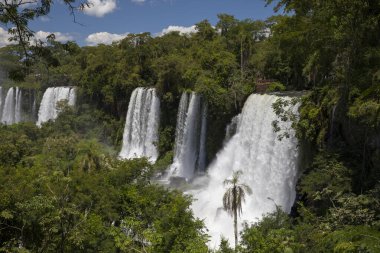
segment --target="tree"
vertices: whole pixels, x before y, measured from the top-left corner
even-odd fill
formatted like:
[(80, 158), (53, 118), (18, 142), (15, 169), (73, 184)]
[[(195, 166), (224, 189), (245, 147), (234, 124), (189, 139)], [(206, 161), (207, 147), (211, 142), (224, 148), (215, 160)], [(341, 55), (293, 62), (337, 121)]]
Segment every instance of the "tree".
[(237, 215), (242, 213), (242, 204), (245, 200), (246, 193), (251, 194), (252, 192), (251, 188), (248, 186), (239, 182), (240, 176), (242, 175), (242, 171), (234, 171), (233, 174), (232, 179), (227, 179), (223, 182), (225, 186), (232, 186), (228, 188), (223, 197), (223, 207), (230, 215), (234, 217), (234, 224), (235, 246), (235, 251), (237, 247), (238, 238), (237, 219)]
[[(22, 0), (16, 1), (12, 0), (0, 1), (0, 24), (8, 25), (13, 28), (9, 28), (8, 32), (11, 36), (10, 41), (17, 41), (22, 48), (26, 58), (29, 54), (28, 49), (29, 44), (29, 40), (34, 36), (34, 32), (30, 29), (28, 25), (29, 21), (33, 20), (39, 17), (44, 16), (49, 14), (52, 3), (53, 5), (53, 0), (28, 0), (30, 1)], [(63, 2), (68, 6), (70, 13), (74, 18), (75, 23), (75, 10), (82, 10), (91, 7), (91, 3), (86, 1), (64, 0)], [(75, 6), (76, 3), (79, 6)]]
[(195, 24), (197, 32), (196, 37), (200, 38), (202, 40), (210, 40), (210, 41), (214, 39), (216, 35), (216, 31), (215, 30), (209, 22), (208, 20), (204, 20), (200, 22), (196, 24)]

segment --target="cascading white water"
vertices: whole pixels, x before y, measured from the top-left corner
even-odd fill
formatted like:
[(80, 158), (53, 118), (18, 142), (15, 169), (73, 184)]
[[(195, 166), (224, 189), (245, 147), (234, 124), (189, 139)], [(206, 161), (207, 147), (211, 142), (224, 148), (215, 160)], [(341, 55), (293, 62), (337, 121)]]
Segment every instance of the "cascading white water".
[(227, 125), (225, 132), (226, 132), (225, 135), (224, 144), (226, 144), (235, 134), (237, 130), (241, 116), (241, 114), (237, 114), (239, 115), (234, 116), (231, 120), (230, 124)]
[(69, 106), (74, 106), (76, 98), (75, 88), (71, 87), (49, 87), (45, 92), (42, 99), (39, 110), (38, 114), (38, 118), (37, 125), (41, 127), (41, 124), (50, 120), (53, 120), (57, 118), (59, 112), (57, 106), (58, 101), (67, 100)]
[(201, 173), (205, 172), (206, 166), (206, 158), (207, 154), (206, 149), (207, 127), (207, 118), (208, 108), (206, 104), (203, 104), (202, 108), (201, 119), (201, 129), (200, 136), (199, 153), (197, 163), (197, 168), (200, 173)]
[(207, 106), (203, 101), (202, 97), (194, 92), (190, 93), (184, 92), (181, 97), (177, 120), (175, 154), (173, 164), (170, 166), (169, 177), (181, 177), (189, 180), (193, 178), (195, 174), (195, 171), (203, 172), (206, 164), (206, 142), (207, 120)]
[[(244, 221), (255, 222), (264, 214), (275, 210), (275, 204), (281, 206), (284, 211), (289, 212), (295, 199), (295, 188), (297, 176), (298, 158), (297, 140), (292, 131), (289, 139), (278, 140), (270, 123), (277, 118), (271, 106), (279, 97), (271, 95), (260, 95), (254, 94), (249, 97), (244, 106), (236, 133), (225, 145), (223, 149), (218, 153), (215, 160), (209, 167), (207, 176), (199, 178), (192, 183), (199, 188), (188, 192), (197, 200), (192, 205), (195, 215), (204, 220), (211, 236), (210, 247), (217, 247), (222, 234), (233, 244), (233, 219), (223, 209), (222, 199), (226, 189), (223, 184), (224, 180), (232, 176), (233, 171), (239, 170), (243, 172), (241, 182), (247, 184), (252, 189), (253, 194), (247, 196), (242, 208), (243, 212), (238, 223)], [(282, 122), (280, 127), (290, 128), (289, 123)]]
[(22, 91), (20, 88), (16, 87), (17, 88), (11, 87), (7, 92), (6, 98), (5, 99), (3, 104), (2, 99), (2, 88), (0, 91), (0, 107), (2, 111), (1, 118), (1, 123), (9, 125), (21, 122), (22, 120), (21, 116), (22, 116), (21, 108), (22, 102)]
[(17, 87), (16, 88), (15, 106), (15, 119), (14, 123), (18, 123), (21, 122), (22, 118), (21, 120), (22, 112), (21, 114), (22, 104), (22, 90)]
[(155, 89), (151, 88), (136, 88), (132, 93), (129, 104), (124, 132), (122, 149), (119, 155), (122, 158), (126, 159), (146, 157), (148, 158), (150, 162), (155, 162), (158, 157), (157, 145), (158, 139), (158, 132), (160, 116), (160, 102)]
[(8, 91), (4, 102), (3, 111), (2, 115), (1, 122), (8, 125), (15, 123), (15, 101), (14, 90), (15, 90), (12, 86)]

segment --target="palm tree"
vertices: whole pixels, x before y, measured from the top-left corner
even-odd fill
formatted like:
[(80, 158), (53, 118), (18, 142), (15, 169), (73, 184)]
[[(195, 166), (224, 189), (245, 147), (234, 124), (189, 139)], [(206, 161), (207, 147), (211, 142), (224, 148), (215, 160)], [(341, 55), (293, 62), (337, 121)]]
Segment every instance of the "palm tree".
[(235, 246), (235, 251), (237, 247), (238, 238), (237, 219), (237, 215), (242, 213), (242, 204), (245, 200), (246, 193), (251, 194), (252, 192), (251, 188), (248, 186), (239, 182), (239, 177), (243, 174), (241, 170), (233, 172), (232, 179), (227, 179), (223, 182), (225, 186), (230, 186), (225, 193), (223, 197), (223, 207), (234, 219), (234, 224)]

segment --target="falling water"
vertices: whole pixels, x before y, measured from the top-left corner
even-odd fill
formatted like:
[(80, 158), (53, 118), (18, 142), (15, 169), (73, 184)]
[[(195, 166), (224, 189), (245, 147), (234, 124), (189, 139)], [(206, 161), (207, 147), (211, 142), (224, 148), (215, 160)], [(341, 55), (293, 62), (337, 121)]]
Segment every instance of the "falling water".
[(170, 168), (169, 177), (175, 176), (185, 178), (189, 180), (193, 178), (196, 171), (201, 172), (205, 171), (206, 159), (206, 141), (207, 119), (207, 105), (203, 101), (202, 97), (194, 92), (190, 93), (184, 92), (181, 97), (179, 109), (177, 117), (176, 141), (174, 161)]
[(75, 88), (69, 87), (51, 87), (46, 90), (43, 96), (40, 106), (38, 114), (38, 118), (37, 125), (41, 127), (41, 124), (50, 120), (53, 120), (57, 118), (59, 112), (57, 106), (58, 101), (67, 100), (69, 106), (75, 105), (75, 99), (76, 101), (75, 92)]
[(16, 88), (15, 106), (15, 119), (14, 123), (17, 123), (21, 122), (22, 118), (21, 120), (22, 112), (21, 114), (22, 102), (22, 90), (17, 87)]
[(241, 117), (241, 114), (237, 114), (239, 115), (234, 116), (231, 120), (230, 124), (227, 125), (225, 132), (226, 132), (225, 135), (224, 144), (226, 144), (235, 134), (237, 130), (238, 125)]
[[(233, 219), (222, 209), (222, 201), (223, 195), (226, 190), (223, 185), (224, 180), (231, 177), (233, 171), (240, 170), (244, 173), (240, 182), (247, 184), (253, 191), (252, 195), (246, 197), (246, 201), (242, 208), (243, 212), (239, 221), (247, 220), (253, 222), (264, 214), (275, 210), (275, 204), (280, 206), (289, 213), (295, 198), (295, 188), (297, 173), (298, 158), (297, 141), (292, 131), (290, 138), (279, 141), (270, 124), (276, 117), (271, 106), (276, 100), (278, 96), (253, 94), (248, 99), (243, 109), (236, 133), (226, 144), (222, 150), (218, 153), (215, 160), (209, 167), (207, 176), (199, 178), (192, 183), (199, 188), (188, 192), (194, 195), (196, 201), (192, 204), (195, 215), (204, 220), (210, 234), (212, 236), (210, 246), (216, 247), (222, 234), (233, 243)], [(289, 123), (281, 123), (281, 127), (290, 128)]]
[(2, 100), (2, 89), (0, 89), (0, 108), (2, 112), (1, 115), (1, 123), (9, 125), (11, 124), (18, 123), (22, 121), (22, 91), (20, 88), (16, 87), (17, 88), (12, 87), (8, 89), (4, 103)]
[(152, 88), (149, 89), (145, 88), (137, 88), (132, 93), (129, 104), (124, 132), (122, 149), (119, 155), (122, 158), (129, 159), (133, 158), (148, 157), (151, 162), (155, 162), (158, 157), (157, 145), (158, 139), (158, 133), (160, 114), (160, 102), (155, 90)]
[(15, 123), (15, 101), (14, 90), (15, 90), (12, 86), (8, 91), (4, 102), (3, 111), (2, 115), (1, 122), (8, 125)]
[(197, 166), (198, 172), (202, 172), (201, 173), (205, 172), (206, 166), (206, 154), (207, 156), (206, 147), (207, 127), (207, 115), (208, 109), (206, 104), (205, 103), (202, 107), (201, 120), (201, 129), (200, 136), (199, 153), (197, 162)]

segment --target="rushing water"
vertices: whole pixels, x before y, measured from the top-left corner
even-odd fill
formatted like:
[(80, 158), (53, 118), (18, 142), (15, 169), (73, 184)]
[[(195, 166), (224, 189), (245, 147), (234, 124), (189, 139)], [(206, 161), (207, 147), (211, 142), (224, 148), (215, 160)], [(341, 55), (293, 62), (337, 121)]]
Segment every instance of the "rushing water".
[(1, 122), (5, 124), (13, 124), (14, 122), (15, 107), (14, 100), (14, 89), (13, 87), (8, 90), (8, 91), (4, 101), (3, 111), (2, 115)]
[(58, 102), (63, 101), (61, 100), (66, 100), (70, 106), (74, 106), (76, 99), (75, 88), (71, 87), (49, 87), (45, 92), (42, 99), (39, 110), (38, 115), (37, 125), (41, 127), (41, 124), (50, 120), (57, 119), (59, 111), (57, 106)]
[(129, 104), (124, 132), (122, 149), (119, 156), (126, 159), (146, 157), (152, 162), (155, 162), (158, 157), (157, 145), (158, 139), (158, 133), (160, 114), (160, 102), (155, 89), (151, 88), (150, 89), (144, 88), (137, 88), (132, 93)]
[[(8, 89), (4, 102), (1, 101), (0, 105), (1, 105), (2, 112), (1, 117), (1, 122), (8, 125), (21, 122), (21, 115), (22, 95), (22, 91), (17, 86), (16, 88), (12, 87)], [(1, 98), (0, 100), (2, 100), (2, 88), (0, 94)]]
[(194, 92), (190, 93), (182, 93), (177, 118), (176, 136), (175, 145), (175, 152), (173, 164), (170, 167), (169, 177), (181, 177), (190, 180), (195, 176), (195, 172), (204, 172), (206, 164), (206, 144), (207, 122), (207, 106), (202, 97)]
[[(239, 170), (243, 172), (241, 182), (247, 184), (252, 190), (254, 194), (246, 196), (246, 201), (243, 205), (243, 212), (240, 218), (239, 223), (245, 220), (252, 222), (260, 218), (264, 214), (275, 210), (275, 205), (281, 206), (283, 210), (289, 213), (295, 199), (295, 188), (297, 176), (298, 156), (297, 140), (292, 132), (289, 139), (278, 140), (277, 135), (273, 130), (271, 123), (276, 119), (272, 106), (278, 97), (271, 95), (263, 95), (253, 94), (248, 99), (245, 104), (239, 120), (236, 132), (227, 142), (208, 169), (208, 175), (197, 179), (193, 183), (195, 190), (189, 191), (196, 199), (192, 207), (196, 216), (204, 220), (212, 238), (210, 246), (214, 247), (218, 246), (220, 238), (223, 234), (233, 244), (233, 219), (223, 210), (222, 199), (226, 189), (223, 185), (223, 181), (232, 176), (233, 171)], [(282, 127), (290, 128), (289, 123), (281, 123)]]
[(225, 135), (224, 144), (226, 144), (235, 134), (237, 130), (241, 116), (241, 114), (239, 114), (232, 118), (230, 124), (227, 125), (225, 132), (226, 132)]
[(21, 111), (22, 107), (22, 90), (17, 87), (16, 88), (15, 106), (15, 110), (14, 123), (17, 123), (21, 122), (22, 118), (21, 119), (22, 115)]

